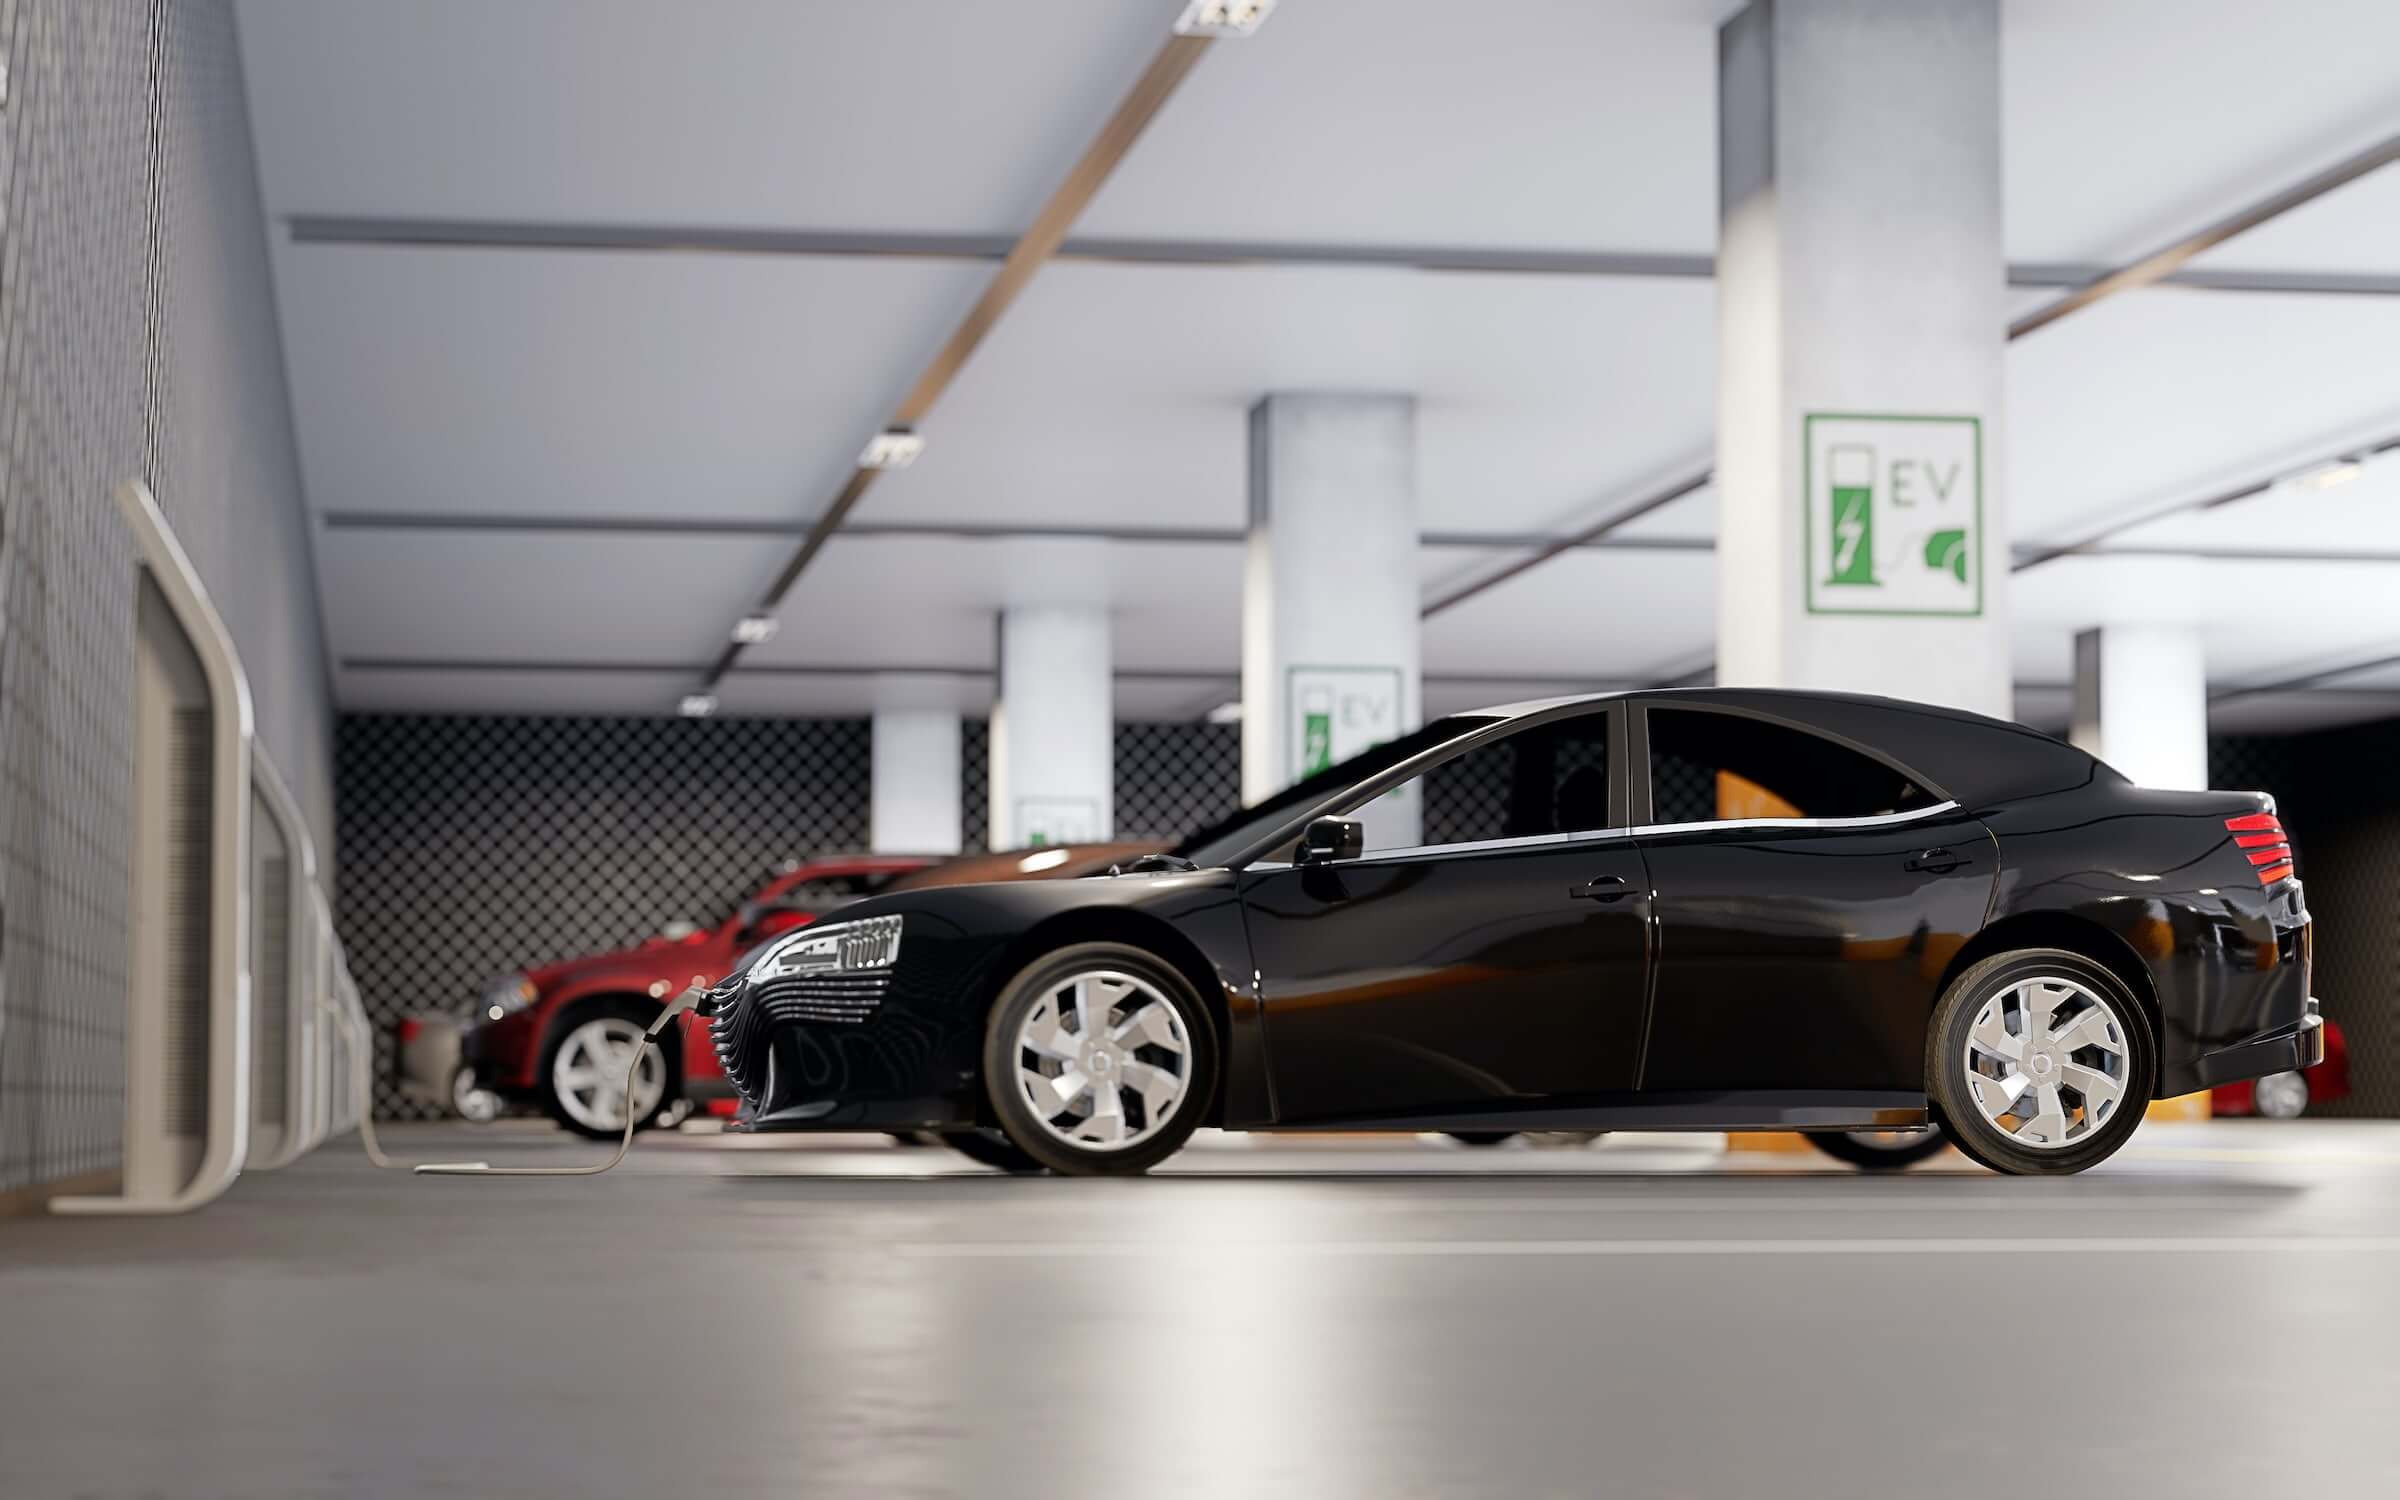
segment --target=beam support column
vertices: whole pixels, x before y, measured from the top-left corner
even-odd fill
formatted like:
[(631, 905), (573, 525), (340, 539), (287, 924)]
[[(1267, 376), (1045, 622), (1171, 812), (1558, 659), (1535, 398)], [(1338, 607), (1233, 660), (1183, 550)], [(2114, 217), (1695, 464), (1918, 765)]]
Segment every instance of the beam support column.
[[(1415, 399), (1405, 394), (1277, 393), (1260, 400), (1250, 413), (1249, 524), (1243, 606), (1243, 800), (1255, 803), (1313, 772), (1417, 727), (1421, 715)], [(1392, 797), (1370, 809), (1369, 818), (1399, 820), (1374, 843), (1409, 842), (1418, 811)]]
[(1113, 832), (1114, 725), (1110, 617), (1105, 603), (1012, 604), (999, 620), (998, 695), (991, 717), (989, 843), (993, 849), (1108, 840)]
[(2082, 630), (2075, 638), (2074, 714), (2069, 737), (2074, 744), (2106, 762), (2141, 787), (2200, 791), (2208, 787), (2206, 659), (2199, 628), (2189, 624), (2123, 623)]
[(957, 704), (959, 685), (955, 680), (893, 675), (876, 679), (871, 736), (870, 849), (874, 853), (957, 854), (962, 844), (962, 717)]
[(2006, 277), (2002, 251), (1998, 0), (1756, 0), (1720, 30), (1720, 114), (1718, 679), (1722, 684), (1858, 691), (1943, 703), (2007, 718), (2012, 710), (2006, 591), (2010, 561), (1999, 471)]

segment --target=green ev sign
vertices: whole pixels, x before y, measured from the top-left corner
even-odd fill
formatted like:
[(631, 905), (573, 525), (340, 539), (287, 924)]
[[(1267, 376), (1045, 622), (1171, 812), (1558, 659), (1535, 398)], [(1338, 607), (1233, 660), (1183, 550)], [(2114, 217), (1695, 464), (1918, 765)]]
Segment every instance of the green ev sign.
[(1981, 537), (1982, 516), (1980, 419), (1967, 416), (1808, 414), (1803, 423), (1806, 607), (1811, 614), (1931, 615), (1976, 616), (1982, 614)]

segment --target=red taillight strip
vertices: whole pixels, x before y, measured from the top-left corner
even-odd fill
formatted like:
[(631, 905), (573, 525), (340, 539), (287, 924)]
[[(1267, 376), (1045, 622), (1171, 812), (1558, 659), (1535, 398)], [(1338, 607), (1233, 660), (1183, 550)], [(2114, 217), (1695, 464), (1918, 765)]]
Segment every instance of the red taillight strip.
[(2248, 852), (2246, 856), (2262, 886), (2270, 886), (2293, 875), (2292, 850), (2279, 819), (2275, 814), (2261, 812), (2231, 817), (2225, 820), (2225, 827), (2233, 833), (2236, 846)]

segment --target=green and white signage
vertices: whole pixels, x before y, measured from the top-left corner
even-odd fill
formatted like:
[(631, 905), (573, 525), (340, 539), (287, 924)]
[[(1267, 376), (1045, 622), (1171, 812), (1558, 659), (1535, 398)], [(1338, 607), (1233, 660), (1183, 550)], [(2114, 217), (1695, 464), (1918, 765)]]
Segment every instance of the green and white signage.
[(1805, 601), (1811, 614), (1978, 616), (1983, 612), (1981, 419), (1972, 416), (1808, 414), (1803, 421), (1803, 501), (1805, 508)]
[(1400, 734), (1401, 672), (1394, 667), (1292, 667), (1287, 672), (1290, 780), (1300, 780)]
[(1015, 843), (1027, 847), (1094, 842), (1101, 838), (1098, 803), (1091, 798), (1026, 796), (1014, 799)]

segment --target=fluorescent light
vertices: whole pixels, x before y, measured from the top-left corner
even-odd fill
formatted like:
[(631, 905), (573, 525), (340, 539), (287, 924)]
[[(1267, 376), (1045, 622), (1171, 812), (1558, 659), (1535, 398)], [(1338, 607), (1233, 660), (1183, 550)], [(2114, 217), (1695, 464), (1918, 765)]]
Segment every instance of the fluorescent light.
[(2355, 459), (2340, 459), (2297, 476), (2294, 481), (2298, 486), (2320, 491), (2334, 488), (2355, 481), (2363, 472), (2363, 465)]
[(878, 470), (905, 468), (915, 461), (923, 450), (924, 442), (922, 437), (907, 428), (891, 428), (879, 433), (870, 440), (859, 456), (858, 465), (861, 469)]
[(732, 631), (732, 640), (739, 644), (753, 645), (762, 643), (774, 637), (779, 623), (773, 616), (754, 614), (745, 616), (736, 623)]
[(702, 718), (713, 714), (717, 706), (715, 695), (704, 693), (685, 695), (679, 702), (679, 713), (685, 718)]
[(1255, 32), (1274, 8), (1275, 0), (1190, 0), (1172, 27), (1177, 35), (1234, 38), (1247, 37)]
[(1238, 699), (1217, 705), (1206, 713), (1206, 722), (1216, 725), (1229, 725), (1243, 723), (1244, 715), (1243, 705)]

